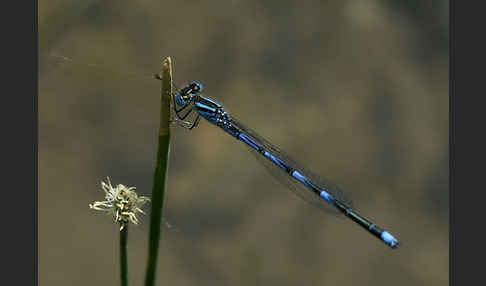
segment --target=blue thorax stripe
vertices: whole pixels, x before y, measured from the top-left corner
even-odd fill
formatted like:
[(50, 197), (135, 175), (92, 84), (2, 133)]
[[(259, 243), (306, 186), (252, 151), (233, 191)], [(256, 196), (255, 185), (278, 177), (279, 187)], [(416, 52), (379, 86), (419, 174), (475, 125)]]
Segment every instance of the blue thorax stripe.
[(195, 104), (196, 108), (199, 108), (197, 109), (203, 112), (209, 112), (214, 113), (216, 112), (216, 108), (202, 103), (200, 102), (196, 102)]
[(214, 104), (214, 106), (218, 108), (222, 107), (223, 106), (214, 100), (210, 98), (206, 97), (200, 96), (200, 98), (213, 104)]

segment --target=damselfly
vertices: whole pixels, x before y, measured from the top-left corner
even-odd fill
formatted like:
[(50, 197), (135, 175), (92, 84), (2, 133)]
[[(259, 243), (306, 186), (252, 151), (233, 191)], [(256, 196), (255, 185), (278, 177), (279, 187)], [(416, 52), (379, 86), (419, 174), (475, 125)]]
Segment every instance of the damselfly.
[[(246, 127), (228, 113), (222, 106), (222, 105), (211, 99), (201, 95), (203, 87), (199, 82), (193, 82), (179, 90), (173, 97), (173, 108), (175, 116), (175, 121), (185, 128), (192, 129), (197, 126), (201, 117), (213, 124), (219, 127), (224, 131), (238, 140), (243, 142), (256, 152), (262, 158), (278, 169), (291, 182), (291, 189), (298, 195), (305, 200), (323, 209), (331, 208), (340, 212), (378, 238), (392, 248), (396, 248), (399, 244), (397, 239), (388, 232), (379, 227), (353, 210), (351, 204), (345, 197), (340, 189), (334, 185), (325, 181), (304, 168), (275, 146), (250, 129)], [(198, 116), (191, 122), (185, 120), (192, 112), (196, 112)]]

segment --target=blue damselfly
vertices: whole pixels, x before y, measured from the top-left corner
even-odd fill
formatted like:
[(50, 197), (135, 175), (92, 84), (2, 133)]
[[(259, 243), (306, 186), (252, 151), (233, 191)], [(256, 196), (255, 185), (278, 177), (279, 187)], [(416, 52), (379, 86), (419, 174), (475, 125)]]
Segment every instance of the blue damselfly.
[[(331, 208), (340, 212), (378, 238), (392, 248), (396, 248), (399, 244), (397, 239), (388, 232), (379, 227), (353, 210), (350, 202), (338, 187), (320, 178), (304, 168), (275, 146), (250, 129), (246, 127), (233, 117), (217, 102), (201, 94), (203, 87), (199, 82), (192, 82), (173, 95), (173, 108), (175, 116), (174, 119), (183, 127), (187, 129), (192, 129), (198, 125), (201, 116), (211, 123), (217, 126), (230, 135), (246, 144), (259, 154), (259, 156), (279, 169), (282, 174), (287, 174), (284, 176), (290, 180), (292, 190), (303, 199), (323, 209)], [(184, 120), (194, 111), (197, 113), (197, 117), (192, 122)]]

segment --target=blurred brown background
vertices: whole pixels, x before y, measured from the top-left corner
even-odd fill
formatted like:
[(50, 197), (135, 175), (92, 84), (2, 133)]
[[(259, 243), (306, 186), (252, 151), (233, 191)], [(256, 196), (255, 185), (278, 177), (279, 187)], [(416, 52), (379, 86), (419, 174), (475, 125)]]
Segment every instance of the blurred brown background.
[[(163, 233), (157, 285), (448, 285), (448, 1), (185, 1), (45, 0), (39, 2), (39, 134), (39, 285), (119, 285), (118, 231), (111, 219), (88, 208), (90, 202), (104, 198), (99, 182), (109, 175), (113, 182), (136, 186), (141, 194), (150, 195), (154, 169), (158, 127), (160, 82), (150, 78), (152, 73), (159, 72), (162, 57), (171, 56), (174, 62), (174, 80), (180, 86), (191, 80), (199, 80), (205, 85), (205, 94), (221, 102), (232, 114), (298, 159), (310, 169), (336, 183), (352, 198), (357, 210), (397, 236), (403, 242), (399, 250), (393, 251), (350, 221), (327, 215), (299, 199), (279, 184), (250, 154), (245, 146), (204, 121), (192, 133), (174, 126), (170, 163), (166, 214), (173, 227)], [(129, 228), (130, 280), (133, 285), (142, 285), (147, 255), (148, 216), (143, 216), (141, 226)]]

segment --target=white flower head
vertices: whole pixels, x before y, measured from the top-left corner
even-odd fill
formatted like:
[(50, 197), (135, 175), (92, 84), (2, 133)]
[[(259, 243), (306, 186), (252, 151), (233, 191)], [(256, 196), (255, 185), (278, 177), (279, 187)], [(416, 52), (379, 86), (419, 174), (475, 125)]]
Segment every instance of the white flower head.
[(107, 212), (113, 216), (116, 222), (120, 223), (120, 232), (124, 227), (128, 223), (138, 224), (137, 212), (140, 213), (145, 214), (141, 208), (146, 202), (150, 201), (149, 197), (142, 196), (138, 196), (135, 191), (136, 187), (127, 187), (119, 183), (116, 187), (113, 187), (108, 176), (107, 178), (107, 183), (101, 181), (101, 186), (105, 194), (105, 201), (96, 201), (92, 204), (88, 204), (91, 209), (103, 211)]

